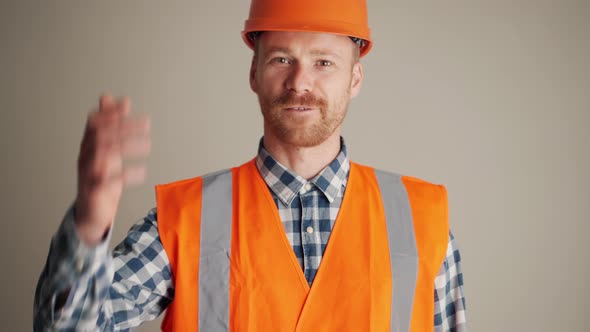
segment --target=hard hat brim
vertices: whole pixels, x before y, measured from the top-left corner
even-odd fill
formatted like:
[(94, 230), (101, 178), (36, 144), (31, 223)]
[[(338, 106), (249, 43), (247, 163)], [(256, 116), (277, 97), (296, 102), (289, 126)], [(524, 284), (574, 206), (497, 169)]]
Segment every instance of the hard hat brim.
[(254, 49), (254, 42), (248, 35), (253, 32), (274, 31), (314, 32), (321, 32), (360, 38), (366, 41), (360, 50), (360, 58), (365, 55), (372, 49), (372, 42), (369, 28), (357, 25), (340, 22), (329, 21), (323, 22), (288, 22), (269, 19), (248, 19), (245, 24), (245, 28), (241, 34), (244, 41), (251, 49)]

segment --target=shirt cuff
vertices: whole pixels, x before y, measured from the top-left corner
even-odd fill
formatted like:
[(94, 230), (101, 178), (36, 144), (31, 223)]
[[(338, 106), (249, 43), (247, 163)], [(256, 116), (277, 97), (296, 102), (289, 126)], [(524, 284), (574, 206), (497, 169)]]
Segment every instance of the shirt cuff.
[[(49, 326), (61, 318), (71, 316), (74, 309), (80, 309), (89, 295), (88, 291), (92, 285), (102, 285), (101, 278), (111, 280), (112, 274), (107, 273), (112, 262), (109, 247), (111, 235), (111, 229), (100, 244), (93, 246), (87, 245), (79, 238), (74, 220), (74, 208), (70, 207), (64, 217), (61, 224), (52, 239), (46, 265), (38, 284), (35, 299), (36, 325), (43, 326)], [(92, 286), (94, 292), (104, 292)], [(63, 312), (64, 308), (69, 308), (68, 313)]]
[(106, 236), (99, 244), (92, 246), (88, 245), (82, 241), (77, 232), (74, 215), (74, 207), (72, 206), (67, 212), (57, 232), (52, 239), (51, 250), (49, 261), (55, 263), (55, 272), (62, 277), (66, 284), (70, 284), (84, 275), (91, 275), (95, 273), (107, 262), (110, 257), (109, 245), (112, 232), (112, 228), (110, 228)]

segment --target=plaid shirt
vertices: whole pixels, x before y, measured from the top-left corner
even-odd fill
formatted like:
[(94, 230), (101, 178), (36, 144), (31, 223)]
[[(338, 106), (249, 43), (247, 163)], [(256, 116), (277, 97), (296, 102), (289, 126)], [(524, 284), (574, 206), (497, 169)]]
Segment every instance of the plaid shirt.
[[(53, 239), (45, 267), (40, 277), (35, 296), (34, 313), (34, 330), (85, 331), (127, 331), (147, 320), (152, 320), (162, 313), (174, 297), (173, 279), (168, 259), (158, 235), (156, 208), (152, 210), (131, 228), (126, 238), (110, 254), (108, 248), (110, 236), (101, 244), (92, 248), (85, 246), (77, 237), (73, 219), (73, 212), (70, 208)], [(342, 148), (337, 158), (314, 178), (307, 180), (295, 174), (272, 158), (261, 143), (256, 163), (274, 198), (288, 238), (309, 283), (313, 282), (342, 201), (350, 167), (345, 145), (342, 141)], [(450, 233), (446, 258), (435, 280), (434, 304), (435, 314), (433, 320), (435, 331), (465, 331), (465, 302), (459, 252)]]

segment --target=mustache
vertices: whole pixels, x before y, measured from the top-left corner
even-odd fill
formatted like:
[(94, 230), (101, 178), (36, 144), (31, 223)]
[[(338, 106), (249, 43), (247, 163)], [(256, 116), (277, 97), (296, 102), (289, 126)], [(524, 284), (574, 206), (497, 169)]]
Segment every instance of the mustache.
[(323, 108), (327, 107), (327, 101), (323, 98), (312, 95), (313, 94), (297, 95), (292, 92), (288, 92), (283, 95), (279, 97), (272, 101), (272, 105), (275, 106), (282, 107), (299, 106), (311, 108)]

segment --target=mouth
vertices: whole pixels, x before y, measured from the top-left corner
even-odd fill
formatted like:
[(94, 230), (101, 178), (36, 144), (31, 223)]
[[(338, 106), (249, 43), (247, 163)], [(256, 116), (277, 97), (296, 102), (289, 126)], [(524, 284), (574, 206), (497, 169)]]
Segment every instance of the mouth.
[(299, 112), (310, 111), (314, 109), (315, 108), (304, 106), (291, 106), (289, 107), (285, 107), (284, 110), (288, 111)]

